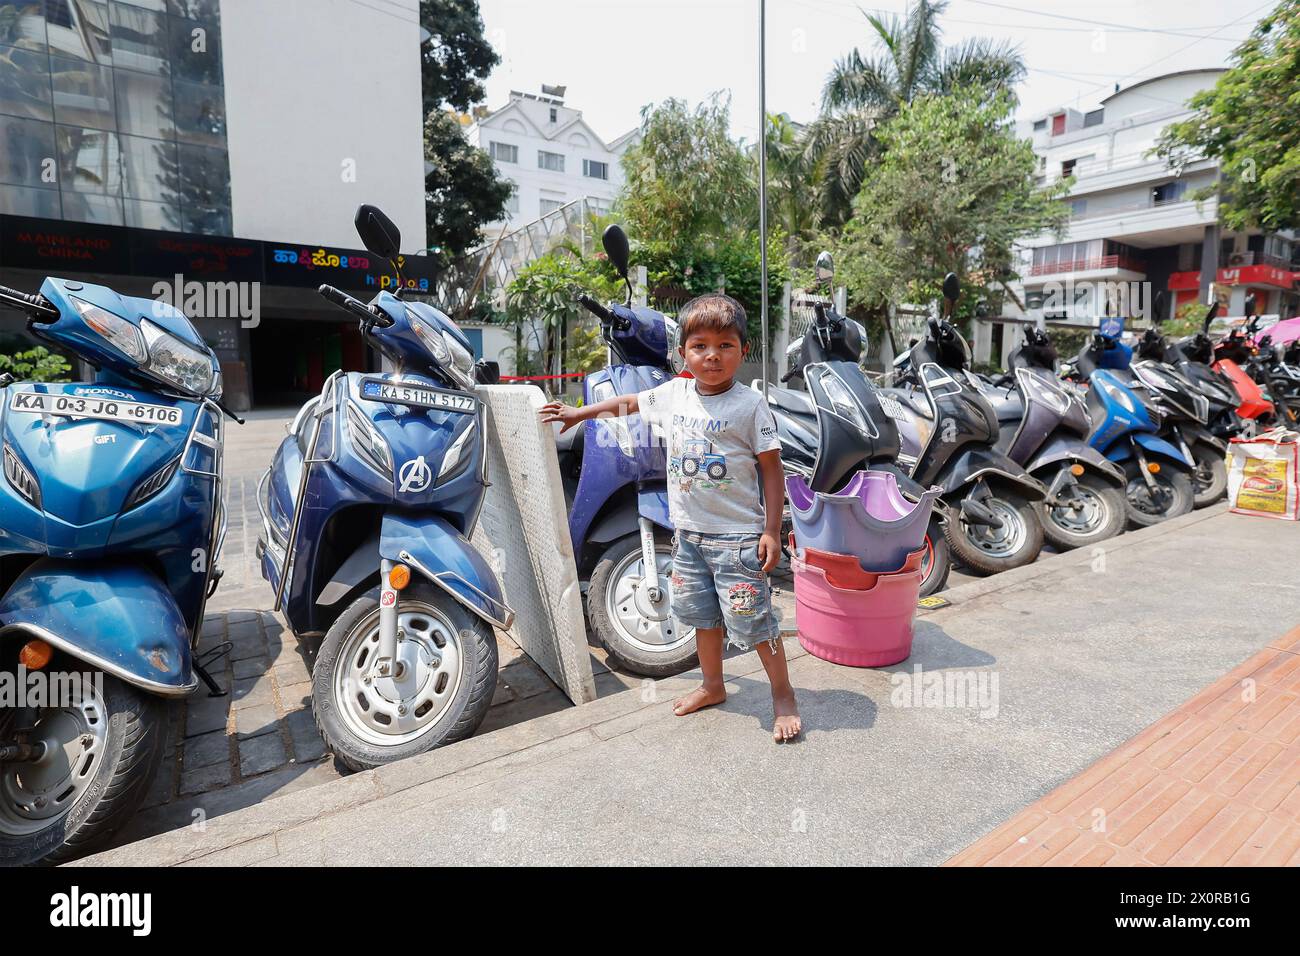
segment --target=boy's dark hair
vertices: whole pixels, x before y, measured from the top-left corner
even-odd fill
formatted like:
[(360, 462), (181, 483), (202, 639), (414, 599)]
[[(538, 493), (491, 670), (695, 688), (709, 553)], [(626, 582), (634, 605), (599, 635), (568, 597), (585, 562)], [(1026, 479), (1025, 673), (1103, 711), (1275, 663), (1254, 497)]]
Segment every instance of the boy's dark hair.
[(746, 312), (738, 301), (722, 293), (709, 293), (694, 298), (684, 305), (678, 315), (679, 331), (679, 345), (684, 347), (690, 335), (703, 330), (718, 332), (734, 331), (738, 336), (742, 347), (748, 343), (748, 327)]

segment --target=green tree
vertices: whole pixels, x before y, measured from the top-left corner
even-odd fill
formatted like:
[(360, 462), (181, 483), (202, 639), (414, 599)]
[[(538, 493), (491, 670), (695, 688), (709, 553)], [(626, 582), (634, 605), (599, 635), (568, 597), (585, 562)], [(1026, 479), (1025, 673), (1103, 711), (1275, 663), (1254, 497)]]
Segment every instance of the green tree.
[(12, 355), (0, 354), (0, 373), (8, 373), (20, 381), (47, 382), (67, 382), (67, 373), (71, 371), (71, 365), (60, 355), (40, 346), (31, 349), (14, 353)]
[(729, 99), (721, 93), (691, 111), (684, 100), (670, 99), (657, 107), (647, 106), (642, 110), (641, 141), (627, 150), (622, 159), (626, 183), (618, 206), (631, 233), (637, 237), (688, 244), (705, 235), (717, 235), (757, 220), (756, 181), (752, 171), (753, 161), (729, 135)]
[(963, 314), (969, 314), (976, 301), (1006, 287), (1012, 275), (1014, 241), (1047, 230), (1060, 231), (1069, 217), (1067, 207), (1059, 201), (1068, 184), (1059, 181), (1042, 190), (1035, 185), (1036, 160), (1029, 142), (1016, 139), (1012, 124), (1013, 99), (1006, 92), (992, 95), (979, 86), (940, 95), (920, 95), (877, 130), (883, 156), (853, 202), (853, 217), (844, 230), (839, 266), (856, 303), (869, 308), (892, 302), (928, 302), (938, 297), (944, 275), (951, 270), (963, 279)]
[(1270, 231), (1300, 227), (1300, 123), (1295, 122), (1300, 110), (1300, 0), (1283, 0), (1232, 54), (1233, 66), (1222, 74), (1213, 88), (1199, 92), (1188, 102), (1196, 115), (1165, 128), (1155, 152), (1177, 169), (1196, 156), (1218, 159), (1222, 178), (1219, 185), (1198, 190), (1192, 195), (1198, 200), (1219, 194), (1219, 219), (1233, 230), (1259, 228)]
[(864, 13), (880, 49), (879, 55), (865, 54), (856, 48), (836, 62), (823, 88), (822, 114), (810, 127), (807, 138), (808, 157), (818, 167), (822, 184), (819, 205), (824, 224), (834, 227), (845, 223), (869, 162), (877, 160), (882, 146), (875, 131), (918, 95), (945, 94), (960, 88), (978, 86), (988, 91), (1010, 91), (1025, 74), (1024, 62), (1015, 48), (1008, 43), (976, 38), (954, 46), (943, 46), (938, 18), (946, 8), (946, 0), (919, 0), (909, 6), (905, 18)]
[(424, 135), (427, 248), (445, 263), (480, 243), (480, 227), (503, 218), (505, 206), (513, 188), (509, 181), (499, 176), (486, 153), (469, 143), (458, 115), (447, 108), (462, 112), (484, 99), (483, 81), (501, 60), (485, 37), (477, 0), (420, 0), (420, 22), (428, 36), (421, 46), (421, 68)]
[(768, 224), (780, 227), (787, 237), (787, 257), (798, 262), (803, 256), (804, 248), (816, 235), (818, 223), (817, 202), (819, 183), (817, 167), (808, 154), (798, 128), (786, 114), (768, 114), (767, 135), (767, 178)]
[[(583, 322), (588, 314), (578, 303), (578, 296), (584, 293), (600, 301), (616, 297), (616, 286), (604, 265), (596, 260), (583, 259), (570, 248), (562, 247), (531, 262), (521, 270), (506, 288), (507, 319), (514, 323), (516, 331), (515, 365), (537, 368), (544, 374), (587, 370), (572, 367), (562, 347), (573, 331), (590, 323)], [(579, 337), (576, 344), (581, 350), (580, 359), (585, 362), (589, 357), (589, 344)], [(534, 354), (539, 362), (531, 361)]]

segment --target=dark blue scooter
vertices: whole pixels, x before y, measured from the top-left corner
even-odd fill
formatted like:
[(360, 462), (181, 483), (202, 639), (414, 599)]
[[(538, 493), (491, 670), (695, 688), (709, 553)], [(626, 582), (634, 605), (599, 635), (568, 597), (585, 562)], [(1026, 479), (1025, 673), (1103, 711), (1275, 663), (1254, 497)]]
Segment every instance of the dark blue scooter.
[(65, 679), (62, 689), (51, 683), (45, 700), (24, 699), (0, 708), (0, 864), (58, 862), (104, 841), (123, 825), (147, 793), (167, 739), (167, 711), (162, 702), (194, 692), (202, 673), (192, 656), (207, 600), (215, 588), (225, 522), (221, 504), (222, 434), (221, 378), (217, 359), (182, 312), (158, 301), (121, 296), (105, 287), (48, 277), (35, 296), (0, 287), (0, 304), (25, 312), (32, 335), (77, 355), (99, 370), (93, 383), (35, 384), (0, 376), (0, 420), (4, 477), (0, 484), (0, 675)]
[[(695, 630), (677, 626), (669, 611), (668, 578), (671, 572), (671, 524), (668, 513), (665, 447), (636, 416), (591, 421), (557, 437), (561, 473), (570, 510), (570, 533), (581, 579), (586, 581), (586, 611), (591, 628), (608, 651), (633, 672), (650, 676), (674, 674), (692, 665), (695, 659)], [(669, 380), (676, 373), (669, 356), (676, 339), (676, 325), (654, 309), (631, 306), (630, 282), (627, 304), (602, 306), (583, 295), (578, 301), (598, 318), (609, 353), (609, 367), (585, 377), (584, 400), (589, 403), (653, 388)], [(629, 254), (628, 238), (617, 225), (609, 226), (601, 239), (609, 259), (627, 283)], [(699, 467), (708, 468), (708, 463), (700, 456)]]
[[(471, 346), (453, 322), (435, 308), (382, 291), (367, 304), (327, 285), (320, 294), (358, 318), (363, 338), (393, 365), (391, 373), (336, 372), (298, 413), (258, 489), (263, 528), (258, 550), (264, 576), (275, 589), (275, 603), (299, 638), (324, 636), (313, 670), (313, 712), (324, 739), (344, 766), (360, 771), (470, 736), (485, 717), (495, 690), (497, 653), (493, 627), (508, 628), (514, 618), (493, 571), (470, 543), (487, 488), (487, 407), (477, 393)], [(396, 263), (401, 237), (396, 227), (378, 208), (361, 206), (355, 223), (367, 250)]]

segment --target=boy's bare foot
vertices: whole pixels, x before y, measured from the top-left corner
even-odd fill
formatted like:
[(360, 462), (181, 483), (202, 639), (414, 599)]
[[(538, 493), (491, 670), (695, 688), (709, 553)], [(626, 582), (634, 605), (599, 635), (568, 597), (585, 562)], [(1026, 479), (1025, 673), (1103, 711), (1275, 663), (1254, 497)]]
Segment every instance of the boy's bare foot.
[(773, 737), (776, 742), (783, 742), (792, 740), (801, 733), (801, 721), (793, 693), (788, 695), (774, 696), (773, 700), (774, 708), (774, 722)]
[(703, 686), (696, 689), (676, 700), (673, 708), (675, 715), (682, 716), (692, 713), (702, 708), (719, 704), (726, 700), (726, 689), (710, 690)]

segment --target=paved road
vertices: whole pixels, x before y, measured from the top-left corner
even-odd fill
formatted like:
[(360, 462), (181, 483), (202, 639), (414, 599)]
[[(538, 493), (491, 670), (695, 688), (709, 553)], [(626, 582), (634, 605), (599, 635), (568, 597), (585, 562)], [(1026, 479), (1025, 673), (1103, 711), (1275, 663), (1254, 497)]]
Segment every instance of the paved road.
[(943, 862), (1167, 713), (1300, 621), (1300, 586), (1281, 573), (1260, 584), (1259, 568), (1292, 568), (1300, 559), (1300, 529), (1293, 523), (1229, 515), (1219, 507), (1117, 539), (1101, 553), (1064, 555), (950, 592), (953, 606), (921, 616), (911, 659), (895, 667), (867, 670), (833, 666), (791, 649), (791, 672), (800, 694), (807, 734), (798, 745), (776, 746), (769, 740), (769, 693), (753, 653), (728, 661), (730, 699), (722, 706), (686, 719), (672, 716), (669, 700), (698, 677), (687, 675), (479, 736), (427, 755), (274, 800), (87, 860), (92, 864), (162, 864), (697, 863), (933, 864)]

